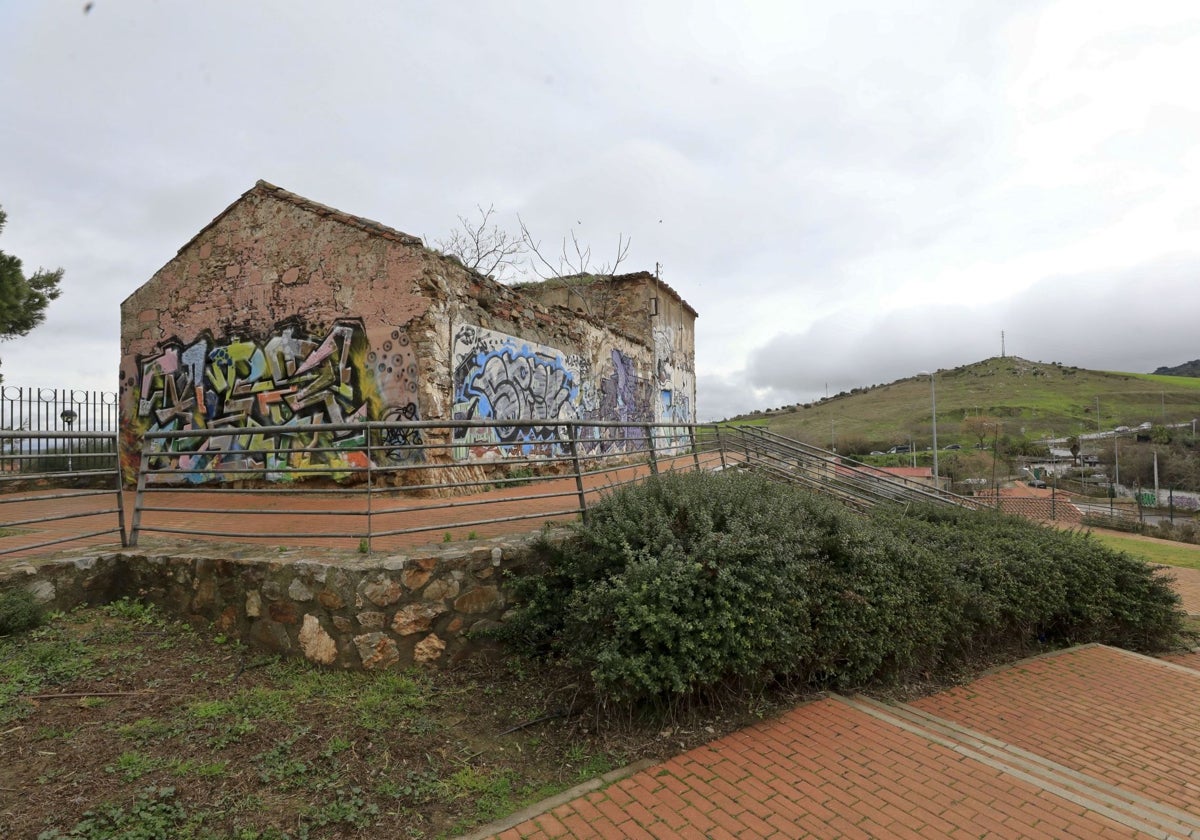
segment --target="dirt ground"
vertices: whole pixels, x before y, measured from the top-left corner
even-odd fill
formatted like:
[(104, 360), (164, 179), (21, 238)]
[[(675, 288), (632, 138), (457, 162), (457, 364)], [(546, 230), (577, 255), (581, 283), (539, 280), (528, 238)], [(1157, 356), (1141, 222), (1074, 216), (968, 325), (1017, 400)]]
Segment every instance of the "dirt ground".
[(370, 674), (321, 670), (302, 662), (255, 655), (218, 635), (179, 624), (138, 603), (121, 602), (55, 617), (47, 626), (0, 640), (0, 837), (339, 838), (375, 837), (384, 825), (390, 837), (450, 837), (638, 758), (661, 758), (716, 737), (770, 711), (771, 702), (755, 699), (684, 722), (639, 721), (597, 709), (564, 674), (519, 660), (472, 663), (452, 671)]

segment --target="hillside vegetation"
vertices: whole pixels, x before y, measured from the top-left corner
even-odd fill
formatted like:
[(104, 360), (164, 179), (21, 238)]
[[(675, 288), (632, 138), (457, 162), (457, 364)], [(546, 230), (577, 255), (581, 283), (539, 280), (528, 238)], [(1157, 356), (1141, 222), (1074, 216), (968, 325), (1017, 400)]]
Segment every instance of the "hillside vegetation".
[[(1003, 434), (1016, 438), (1062, 437), (1143, 424), (1185, 423), (1200, 415), (1200, 379), (1188, 377), (1095, 371), (1054, 363), (1033, 362), (1016, 357), (998, 357), (936, 373), (938, 439), (941, 447), (954, 443), (967, 447), (976, 443), (968, 418), (982, 415), (999, 419)], [(915, 376), (886, 384), (860, 388), (812, 403), (759, 412), (738, 419), (762, 423), (775, 432), (826, 448), (836, 443), (840, 452), (912, 443), (922, 449), (931, 444), (931, 390), (928, 376)]]

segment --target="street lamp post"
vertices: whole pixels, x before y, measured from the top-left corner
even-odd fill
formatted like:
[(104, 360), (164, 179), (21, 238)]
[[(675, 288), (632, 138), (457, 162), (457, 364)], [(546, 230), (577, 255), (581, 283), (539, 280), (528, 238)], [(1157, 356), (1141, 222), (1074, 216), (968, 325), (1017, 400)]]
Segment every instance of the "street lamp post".
[[(66, 408), (60, 414), (60, 419), (66, 424), (69, 435), (71, 434), (74, 422), (77, 418), (77, 414), (72, 408)], [(72, 462), (72, 438), (68, 436), (67, 440), (68, 472), (73, 471)]]
[(937, 410), (936, 405), (936, 381), (934, 372), (922, 371), (922, 374), (930, 376), (931, 386), (932, 418), (933, 471), (934, 483), (934, 488), (940, 490), (939, 479), (938, 447), (936, 417)]

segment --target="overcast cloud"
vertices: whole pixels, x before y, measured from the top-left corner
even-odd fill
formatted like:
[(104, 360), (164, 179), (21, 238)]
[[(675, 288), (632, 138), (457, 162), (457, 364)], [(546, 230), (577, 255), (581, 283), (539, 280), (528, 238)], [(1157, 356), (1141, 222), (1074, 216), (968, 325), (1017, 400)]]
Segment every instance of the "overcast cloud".
[(63, 295), (37, 332), (0, 346), (6, 383), (116, 389), (119, 304), (257, 178), (428, 239), (446, 236), (458, 215), (494, 204), (502, 223), (515, 227), (517, 212), (551, 246), (572, 227), (605, 259), (621, 234), (632, 237), (629, 269), (663, 267), (663, 277), (701, 313), (696, 336), (700, 418), (792, 402), (998, 355), (1003, 329), (1009, 354), (1088, 367), (1142, 371), (1199, 357), (1200, 269), (1200, 7), (1197, 3), (1111, 0), (714, 3), (646, 2), (371, 3), (96, 0), (92, 4), (11, 0), (0, 5), (0, 203), (10, 215), (0, 246), (35, 267), (64, 267)]

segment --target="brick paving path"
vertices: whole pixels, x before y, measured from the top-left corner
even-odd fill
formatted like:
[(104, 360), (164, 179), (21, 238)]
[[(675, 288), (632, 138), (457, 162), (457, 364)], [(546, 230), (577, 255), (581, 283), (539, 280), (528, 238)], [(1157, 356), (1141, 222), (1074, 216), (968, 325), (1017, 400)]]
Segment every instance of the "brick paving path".
[(1200, 837), (1200, 730), (1200, 672), (1101, 646), (1089, 646), (1012, 665), (970, 684), (905, 706), (834, 697), (813, 702), (543, 811), (470, 835), (505, 840), (547, 840), (551, 838), (887, 838), (946, 837), (1059, 838)]
[(1179, 567), (1163, 567), (1163, 571), (1175, 577), (1174, 590), (1180, 594), (1184, 610), (1190, 615), (1200, 615), (1200, 569), (1194, 569)]
[(1097, 777), (1112, 785), (1200, 815), (1200, 672), (1109, 647), (1089, 646), (1019, 664), (983, 678), (969, 685), (919, 700), (913, 706), (1036, 753), (1082, 773)]

